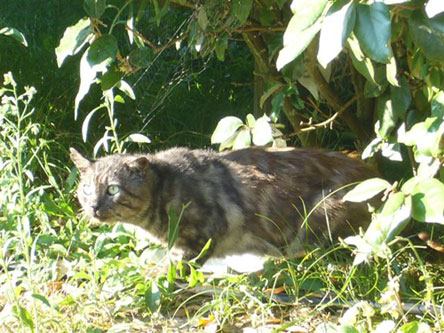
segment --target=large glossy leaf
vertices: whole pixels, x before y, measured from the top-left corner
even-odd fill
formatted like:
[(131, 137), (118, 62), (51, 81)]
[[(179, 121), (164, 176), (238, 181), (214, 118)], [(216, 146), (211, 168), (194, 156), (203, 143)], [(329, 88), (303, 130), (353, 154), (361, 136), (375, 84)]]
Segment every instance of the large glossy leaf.
[(416, 10), (411, 16), (408, 22), (412, 37), (416, 45), (421, 49), (425, 56), (427, 58), (432, 61), (443, 62), (444, 60), (444, 15), (440, 15), (430, 20), (425, 14), (423, 10)]
[(349, 48), (351, 52), (349, 52), (353, 65), (358, 72), (364, 76), (367, 80), (376, 85), (375, 76), (375, 69), (373, 65), (372, 61), (369, 57), (365, 56), (360, 47), (359, 42), (353, 32), (347, 42)]
[(88, 16), (99, 19), (103, 14), (106, 8), (106, 0), (84, 0), (84, 6), (83, 6)]
[(356, 17), (356, 6), (354, 2), (349, 0), (342, 0), (335, 2), (329, 10), (322, 24), (322, 28), (320, 33), (319, 50), (317, 57), (320, 64), (325, 67), (340, 53), (344, 46), (347, 39), (354, 28)]
[(211, 140), (212, 144), (218, 143), (222, 143), (234, 135), (239, 128), (239, 127), (243, 126), (242, 120), (236, 117), (229, 116), (220, 120), (215, 130), (212, 135)]
[[(278, 70), (279, 70), (299, 56), (307, 47), (317, 33), (321, 27), (321, 23), (315, 23), (315, 24), (301, 32), (291, 32), (290, 34), (292, 39), (288, 41), (287, 45), (284, 44), (284, 48), (280, 51), (276, 62), (276, 66)], [(288, 29), (291, 27), (287, 27), (287, 31)]]
[(248, 18), (249, 15), (252, 7), (253, 1), (254, 0), (233, 0), (232, 3), (232, 9), (234, 14), (241, 24), (244, 24)]
[(95, 68), (96, 71), (106, 71), (106, 67), (110, 65), (113, 60), (115, 59), (117, 51), (117, 41), (115, 37), (111, 35), (103, 35), (95, 40), (91, 45), (87, 53), (87, 60), (90, 66)]
[(386, 5), (382, 2), (374, 2), (368, 5), (366, 4), (359, 4), (357, 7), (357, 15), (355, 29), (355, 33), (359, 41), (361, 47), (365, 54), (374, 60), (381, 63), (387, 63), (390, 61), (391, 51), (389, 45), (391, 33), (390, 13)]
[(74, 25), (66, 29), (58, 47), (55, 50), (57, 59), (57, 63), (60, 68), (67, 56), (71, 56), (79, 52), (82, 48), (88, 41), (93, 35), (93, 28), (92, 30), (90, 19), (81, 19)]
[(360, 183), (353, 189), (346, 194), (343, 199), (344, 201), (357, 202), (362, 202), (371, 198), (375, 196), (381, 192), (391, 187), (390, 183), (383, 179), (379, 178), (371, 178)]
[(246, 128), (243, 128), (237, 135), (233, 144), (233, 148), (234, 150), (249, 147), (251, 146), (251, 134), (250, 129)]
[(444, 12), (444, 1), (440, 0), (429, 0), (426, 5), (425, 8), (426, 13), (429, 18), (431, 18), (443, 12)]
[(18, 30), (14, 28), (6, 27), (0, 29), (0, 35), (10, 36), (19, 42), (26, 47), (28, 46), (27, 42), (24, 35)]
[[(287, 31), (291, 24), (291, 34), (304, 30), (308, 28), (314, 24), (322, 13), (327, 3), (327, 0), (293, 0), (291, 5), (291, 9), (294, 14), (287, 27)], [(286, 38), (284, 34), (284, 46), (285, 44)]]
[(399, 81), (400, 87), (390, 86), (392, 105), (395, 116), (399, 119), (403, 118), (411, 102), (411, 95), (409, 87), (407, 81), (405, 77), (401, 77)]
[(262, 146), (272, 141), (273, 137), (272, 136), (272, 130), (269, 122), (269, 118), (265, 115), (256, 120), (254, 128), (252, 129), (252, 133), (253, 143), (258, 146)]
[(421, 222), (431, 222), (444, 224), (444, 184), (436, 179), (433, 178), (429, 179), (424, 179), (417, 183), (412, 192), (412, 217)]

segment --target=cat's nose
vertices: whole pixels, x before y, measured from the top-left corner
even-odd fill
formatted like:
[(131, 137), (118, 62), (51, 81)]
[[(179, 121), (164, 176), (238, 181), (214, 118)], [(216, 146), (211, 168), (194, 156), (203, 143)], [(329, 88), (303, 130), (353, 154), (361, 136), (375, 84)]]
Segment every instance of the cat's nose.
[(91, 208), (94, 214), (94, 216), (97, 216), (98, 215), (99, 205), (97, 204), (93, 205), (91, 205)]

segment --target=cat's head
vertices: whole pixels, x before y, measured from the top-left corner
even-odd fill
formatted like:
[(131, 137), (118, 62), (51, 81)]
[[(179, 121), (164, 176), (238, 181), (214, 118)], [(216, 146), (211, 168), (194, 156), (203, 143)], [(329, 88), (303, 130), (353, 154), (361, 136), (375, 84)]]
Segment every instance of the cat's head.
[(72, 160), (80, 172), (81, 178), (78, 188), (78, 199), (88, 217), (107, 223), (124, 222), (138, 224), (142, 222), (147, 211), (150, 198), (150, 182), (152, 178), (152, 173), (150, 170), (148, 158), (145, 156), (127, 155), (111, 155), (94, 160), (84, 157), (75, 148), (70, 148)]

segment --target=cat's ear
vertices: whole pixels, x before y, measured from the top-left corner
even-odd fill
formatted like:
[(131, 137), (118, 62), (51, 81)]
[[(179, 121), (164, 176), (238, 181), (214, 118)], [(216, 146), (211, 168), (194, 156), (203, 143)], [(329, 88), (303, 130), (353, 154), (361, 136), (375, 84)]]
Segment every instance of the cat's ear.
[(85, 173), (87, 169), (91, 167), (93, 161), (90, 160), (81, 155), (77, 150), (71, 147), (70, 150), (70, 155), (71, 159), (82, 174)]
[(149, 161), (146, 157), (142, 156), (140, 157), (138, 157), (135, 159), (126, 163), (127, 167), (131, 170), (144, 174), (149, 170), (149, 166), (150, 162)]

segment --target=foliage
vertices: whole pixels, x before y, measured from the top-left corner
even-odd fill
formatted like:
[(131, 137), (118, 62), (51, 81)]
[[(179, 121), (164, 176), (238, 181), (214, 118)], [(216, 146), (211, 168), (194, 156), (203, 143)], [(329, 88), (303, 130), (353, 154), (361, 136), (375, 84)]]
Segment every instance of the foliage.
[[(150, 329), (176, 331), (241, 329), (247, 326), (272, 328), (278, 331), (361, 332), (381, 331), (422, 332), (442, 330), (443, 268), (424, 262), (421, 251), (408, 240), (394, 237), (410, 219), (426, 223), (443, 223), (443, 134), (444, 130), (443, 55), (443, 3), (439, 0), (333, 1), (329, 0), (143, 1), (87, 0), (75, 3), (57, 0), (38, 4), (39, 11), (20, 1), (5, 4), (0, 30), (2, 71), (14, 69), (19, 81), (7, 74), (1, 90), (0, 125), (0, 249), (0, 328), (7, 331), (96, 332), (146, 331)], [(100, 150), (125, 151), (130, 143), (161, 142), (154, 134), (152, 119), (166, 103), (176, 103), (163, 111), (170, 118), (158, 118), (168, 138), (198, 123), (203, 132), (215, 128), (212, 140), (222, 148), (238, 148), (252, 144), (276, 145), (295, 137), (302, 146), (354, 147), (381, 165), (404, 170), (388, 181), (380, 178), (361, 183), (344, 198), (355, 201), (372, 200), (375, 218), (367, 233), (344, 241), (357, 247), (355, 263), (373, 259), (371, 265), (352, 265), (347, 251), (341, 247), (312, 252), (297, 260), (268, 261), (262, 274), (204, 275), (193, 262), (173, 265), (137, 231), (129, 231), (121, 225), (96, 227), (77, 217), (74, 198), (76, 172), (68, 168), (67, 146), (91, 141), (95, 155)], [(251, 89), (239, 84), (254, 82), (255, 96), (250, 104)], [(180, 217), (170, 211), (170, 225), (179, 225)], [(40, 90), (38, 95), (33, 88), (19, 88), (31, 82)], [(252, 54), (244, 55), (240, 41), (244, 42)], [(326, 307), (339, 314), (338, 318), (325, 314)], [(81, 124), (72, 121), (72, 105)], [(203, 136), (201, 144), (208, 144), (210, 138)], [(11, 24), (11, 13), (16, 13), (16, 21)], [(177, 229), (170, 228), (173, 240)], [(174, 97), (173, 87), (181, 89)], [(312, 310), (302, 305), (306, 300)]]

